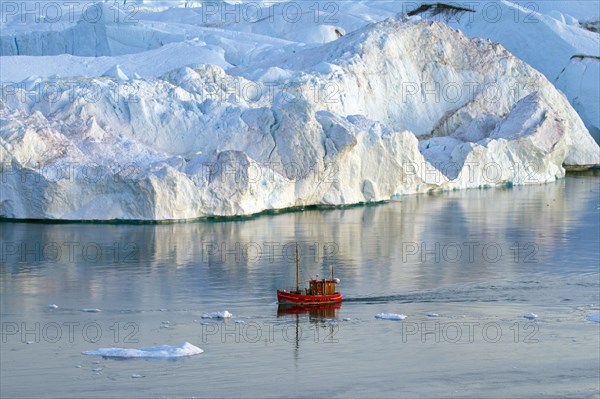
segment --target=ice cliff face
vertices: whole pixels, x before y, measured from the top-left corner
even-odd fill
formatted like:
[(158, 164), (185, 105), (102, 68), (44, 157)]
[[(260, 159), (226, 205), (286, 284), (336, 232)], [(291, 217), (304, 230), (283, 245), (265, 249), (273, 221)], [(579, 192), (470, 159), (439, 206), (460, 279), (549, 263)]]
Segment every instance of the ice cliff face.
[[(600, 117), (596, 109), (600, 108), (598, 85), (598, 74), (600, 51), (600, 35), (596, 32), (592, 32), (581, 28), (574, 18), (554, 10), (545, 15), (537, 12), (554, 7), (562, 7), (569, 8), (570, 4), (536, 2), (516, 4), (506, 0), (501, 0), (496, 2), (487, 2), (475, 3), (474, 13), (467, 13), (460, 18), (449, 22), (470, 37), (482, 37), (500, 43), (510, 52), (544, 74), (557, 87), (564, 92), (597, 142), (600, 142)], [(593, 18), (598, 12), (598, 7), (588, 2), (580, 2), (570, 7), (583, 13), (582, 18)]]
[[(128, 13), (110, 3), (97, 3), (90, 7), (86, 8), (74, 25), (62, 30), (44, 30), (17, 32), (0, 36), (0, 55), (5, 56), (15, 55), (36, 56), (46, 56), (62, 54), (67, 54), (90, 57), (113, 56), (140, 52), (161, 47), (165, 44), (183, 40), (185, 36), (180, 33), (166, 32), (153, 27), (145, 26), (138, 22)], [(55, 14), (59, 15), (57, 11), (52, 10)], [(69, 15), (69, 20), (75, 17)], [(58, 18), (54, 15), (54, 19), (63, 20)], [(31, 11), (37, 7), (30, 7)]]
[[(404, 194), (475, 187), (548, 182), (565, 175), (564, 167), (584, 167), (600, 164), (600, 150), (567, 100), (539, 73), (501, 47), (483, 40), (471, 40), (446, 25), (393, 18), (361, 29), (328, 44), (300, 50), (295, 46), (276, 52), (270, 60), (226, 70), (210, 64), (179, 68), (154, 79), (140, 79), (115, 73), (96, 78), (32, 80), (4, 96), (0, 105), (0, 158), (2, 162), (0, 216), (18, 218), (107, 220), (112, 219), (162, 220), (252, 214), (266, 210), (319, 204), (340, 205), (387, 200)], [(57, 90), (52, 97), (41, 95), (35, 88), (52, 83)]]

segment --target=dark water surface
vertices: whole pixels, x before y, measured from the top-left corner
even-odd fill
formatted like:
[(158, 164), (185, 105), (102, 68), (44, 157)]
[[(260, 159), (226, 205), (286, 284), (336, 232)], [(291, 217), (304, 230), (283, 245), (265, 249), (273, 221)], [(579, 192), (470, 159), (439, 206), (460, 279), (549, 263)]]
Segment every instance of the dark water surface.
[[(345, 397), (471, 397), (558, 396), (600, 397), (600, 324), (585, 319), (600, 312), (600, 178), (596, 174), (570, 176), (554, 184), (491, 190), (476, 190), (407, 197), (398, 202), (372, 206), (266, 215), (242, 221), (199, 222), (167, 225), (45, 224), (0, 222), (1, 256), (0, 278), (2, 335), (0, 363), (0, 398), (25, 397)], [(278, 310), (274, 291), (294, 285), (294, 243), (300, 244), (303, 281), (316, 274), (324, 277), (333, 265), (345, 300), (340, 308), (295, 313)], [(176, 360), (116, 359), (81, 355), (82, 351), (106, 347), (136, 348), (159, 345), (177, 345), (187, 341), (205, 350), (204, 354)], [(226, 321), (202, 319), (202, 313), (228, 310), (234, 316)], [(407, 314), (404, 321), (377, 320), (377, 313)], [(522, 317), (530, 311), (538, 315), (534, 322)], [(98, 313), (81, 312), (82, 308), (103, 310)]]

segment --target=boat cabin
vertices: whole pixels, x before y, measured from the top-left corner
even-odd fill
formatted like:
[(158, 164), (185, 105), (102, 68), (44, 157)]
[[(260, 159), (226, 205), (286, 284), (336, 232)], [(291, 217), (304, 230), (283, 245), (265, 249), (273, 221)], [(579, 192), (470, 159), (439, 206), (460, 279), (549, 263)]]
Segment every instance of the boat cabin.
[(324, 280), (326, 279), (319, 280), (313, 279), (309, 281), (309, 287), (305, 290), (307, 295), (331, 295), (335, 294), (336, 282), (335, 280)]

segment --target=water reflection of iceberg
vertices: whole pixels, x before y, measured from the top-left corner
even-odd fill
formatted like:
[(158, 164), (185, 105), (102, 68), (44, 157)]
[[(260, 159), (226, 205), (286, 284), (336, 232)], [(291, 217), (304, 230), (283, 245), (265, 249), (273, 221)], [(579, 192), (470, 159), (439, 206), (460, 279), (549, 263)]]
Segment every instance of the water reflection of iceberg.
[[(0, 228), (3, 248), (0, 285), (8, 297), (10, 292), (30, 294), (68, 290), (76, 285), (91, 297), (103, 297), (108, 295), (142, 297), (160, 292), (164, 295), (179, 295), (178, 287), (191, 283), (205, 295), (238, 289), (242, 294), (256, 295), (270, 301), (276, 288), (293, 279), (293, 250), (286, 251), (286, 244), (298, 242), (312, 259), (306, 275), (326, 274), (332, 264), (342, 280), (358, 284), (371, 280), (372, 286), (351, 295), (390, 294), (484, 279), (509, 279), (527, 268), (545, 270), (554, 267), (564, 270), (578, 265), (563, 258), (575, 254), (593, 259), (598, 256), (585, 241), (597, 237), (598, 177), (587, 175), (572, 175), (555, 183), (503, 189), (460, 191), (440, 194), (409, 196), (398, 201), (380, 205), (286, 213), (233, 221), (146, 225), (124, 224), (37, 224), (2, 222)], [(467, 241), (477, 241), (481, 244), (498, 243), (507, 257), (498, 262), (488, 262), (480, 255), (471, 261), (451, 262), (443, 258), (435, 260), (435, 244), (457, 243), (461, 245)], [(514, 262), (510, 247), (516, 242), (523, 244), (534, 242), (540, 250), (535, 254), (538, 263)], [(408, 255), (408, 244), (417, 244), (422, 253)], [(126, 284), (127, 290), (118, 291)]]

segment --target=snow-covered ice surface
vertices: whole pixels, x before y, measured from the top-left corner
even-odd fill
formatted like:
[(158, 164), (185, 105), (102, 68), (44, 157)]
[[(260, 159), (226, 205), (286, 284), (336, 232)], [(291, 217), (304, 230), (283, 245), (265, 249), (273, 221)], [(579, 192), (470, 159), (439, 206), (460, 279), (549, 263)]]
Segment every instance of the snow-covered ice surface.
[(563, 177), (567, 168), (580, 169), (600, 164), (600, 149), (588, 131), (598, 134), (598, 34), (584, 30), (564, 15), (568, 9), (549, 15), (535, 13), (506, 1), (497, 2), (502, 17), (491, 24), (483, 2), (471, 13), (439, 23), (427, 12), (406, 18), (406, 4), (399, 2), (364, 1), (338, 3), (335, 12), (302, 12), (293, 24), (272, 4), (259, 9), (273, 18), (233, 22), (213, 13), (201, 2), (141, 2), (118, 8), (110, 2), (97, 4), (98, 19), (75, 7), (69, 18), (55, 23), (25, 22), (13, 15), (6, 16), (0, 36), (3, 93), (0, 103), (0, 154), (3, 189), (0, 193), (0, 218), (99, 220), (174, 220), (213, 216), (234, 216), (309, 205), (343, 205), (390, 200), (403, 195), (435, 191), (550, 182)]
[[(474, 14), (462, 16), (460, 23), (450, 23), (465, 32), (468, 36), (488, 38), (503, 45), (509, 51), (541, 72), (564, 93), (579, 114), (597, 142), (600, 141), (600, 91), (599, 77), (600, 53), (600, 35), (596, 32), (587, 31), (574, 22), (570, 12), (583, 20), (589, 18), (598, 20), (599, 7), (597, 1), (561, 2), (513, 2), (502, 0), (494, 4), (492, 12), (487, 2), (479, 3)], [(556, 9), (562, 7), (562, 12)]]
[(138, 349), (118, 348), (100, 348), (95, 350), (81, 352), (85, 355), (119, 358), (141, 358), (170, 359), (197, 355), (203, 353), (203, 350), (196, 346), (187, 342), (186, 342), (176, 346), (165, 345), (153, 347), (147, 347)]

